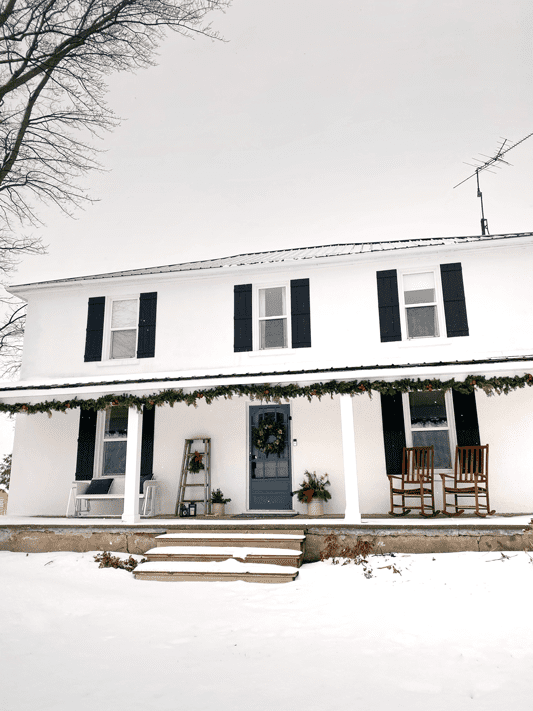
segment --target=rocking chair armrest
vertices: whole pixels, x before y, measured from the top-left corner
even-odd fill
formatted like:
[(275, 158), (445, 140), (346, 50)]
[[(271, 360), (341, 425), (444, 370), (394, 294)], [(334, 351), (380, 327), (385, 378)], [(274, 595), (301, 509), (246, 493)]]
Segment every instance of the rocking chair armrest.
[(403, 478), (401, 474), (387, 474), (387, 477), (390, 479), (399, 479), (401, 480)]
[(452, 473), (446, 473), (440, 472), (440, 475), (442, 479), (443, 484), (445, 483), (445, 479), (448, 478), (453, 480), (455, 479), (455, 475)]

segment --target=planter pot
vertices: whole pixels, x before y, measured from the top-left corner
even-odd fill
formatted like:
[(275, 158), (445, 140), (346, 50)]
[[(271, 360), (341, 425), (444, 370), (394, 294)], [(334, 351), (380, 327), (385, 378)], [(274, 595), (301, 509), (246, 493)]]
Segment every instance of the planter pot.
[(307, 504), (308, 510), (308, 515), (317, 516), (322, 516), (324, 512), (323, 505), (323, 500), (316, 498), (312, 498), (309, 504)]
[(225, 513), (225, 504), (221, 503), (212, 503), (212, 513), (216, 516), (223, 516)]

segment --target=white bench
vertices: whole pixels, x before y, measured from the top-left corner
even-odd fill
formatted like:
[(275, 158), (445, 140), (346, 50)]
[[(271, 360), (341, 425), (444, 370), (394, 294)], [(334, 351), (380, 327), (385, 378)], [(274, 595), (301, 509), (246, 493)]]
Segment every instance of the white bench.
[[(67, 517), (73, 516), (78, 517), (85, 515), (89, 515), (91, 510), (91, 502), (99, 502), (124, 501), (124, 477), (113, 477), (109, 492), (105, 494), (86, 494), (87, 490), (92, 480), (79, 480), (72, 482), (67, 505)], [(157, 482), (153, 479), (144, 481), (143, 492), (138, 494), (139, 504), (139, 513), (143, 516), (154, 516), (156, 512)], [(97, 513), (97, 517), (117, 516), (117, 513)], [(72, 508), (73, 504), (73, 514), (71, 514)]]

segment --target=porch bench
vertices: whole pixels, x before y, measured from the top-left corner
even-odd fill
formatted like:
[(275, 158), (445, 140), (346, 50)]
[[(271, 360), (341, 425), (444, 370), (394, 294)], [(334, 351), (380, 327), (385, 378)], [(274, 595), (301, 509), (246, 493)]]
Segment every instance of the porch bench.
[[(124, 477), (102, 477), (95, 480), (79, 480), (72, 482), (67, 505), (67, 517), (69, 517), (72, 505), (74, 505), (73, 517), (78, 517), (89, 514), (91, 509), (91, 502), (101, 502), (124, 501)], [(156, 512), (157, 483), (153, 478), (141, 477), (142, 493), (138, 493), (140, 516), (154, 516)], [(105, 493), (87, 493), (93, 482), (99, 482), (103, 480), (110, 481), (109, 491)], [(100, 517), (117, 516), (116, 512), (111, 514), (96, 514)]]

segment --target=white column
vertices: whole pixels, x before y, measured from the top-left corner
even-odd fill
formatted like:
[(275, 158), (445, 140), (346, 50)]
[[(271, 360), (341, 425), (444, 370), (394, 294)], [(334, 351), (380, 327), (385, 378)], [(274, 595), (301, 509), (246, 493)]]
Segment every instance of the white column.
[(140, 460), (142, 437), (142, 411), (140, 412), (134, 407), (130, 407), (128, 411), (128, 422), (125, 477), (124, 500), (124, 505), (122, 521), (126, 523), (136, 523), (140, 521), (139, 508), (140, 464)]
[(341, 425), (344, 470), (346, 505), (345, 514), (345, 523), (361, 523), (361, 518), (359, 502), (355, 442), (353, 408), (352, 397), (349, 395), (340, 395), (340, 403)]

